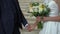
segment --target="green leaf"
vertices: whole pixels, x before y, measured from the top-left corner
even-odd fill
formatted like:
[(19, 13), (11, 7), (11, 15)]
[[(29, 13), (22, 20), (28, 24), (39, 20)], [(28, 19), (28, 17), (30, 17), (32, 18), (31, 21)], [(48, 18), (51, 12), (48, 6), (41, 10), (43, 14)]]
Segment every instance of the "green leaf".
[(32, 6), (38, 6), (40, 4), (38, 2), (34, 2), (33, 1)]

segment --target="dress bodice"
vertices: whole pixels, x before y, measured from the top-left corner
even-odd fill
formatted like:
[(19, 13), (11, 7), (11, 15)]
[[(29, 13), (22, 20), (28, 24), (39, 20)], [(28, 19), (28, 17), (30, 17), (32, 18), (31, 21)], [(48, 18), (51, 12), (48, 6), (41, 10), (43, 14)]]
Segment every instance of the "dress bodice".
[(49, 16), (51, 17), (58, 16), (59, 15), (58, 6), (55, 1), (51, 1), (48, 5), (50, 6), (47, 7), (49, 7), (51, 11), (50, 12)]

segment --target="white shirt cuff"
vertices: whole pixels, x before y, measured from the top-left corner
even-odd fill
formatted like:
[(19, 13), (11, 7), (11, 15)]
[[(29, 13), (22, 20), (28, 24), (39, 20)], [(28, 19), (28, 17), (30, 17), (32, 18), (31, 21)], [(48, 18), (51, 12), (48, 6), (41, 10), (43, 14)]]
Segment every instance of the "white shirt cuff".
[(27, 28), (28, 24), (27, 25), (26, 23), (25, 28)]

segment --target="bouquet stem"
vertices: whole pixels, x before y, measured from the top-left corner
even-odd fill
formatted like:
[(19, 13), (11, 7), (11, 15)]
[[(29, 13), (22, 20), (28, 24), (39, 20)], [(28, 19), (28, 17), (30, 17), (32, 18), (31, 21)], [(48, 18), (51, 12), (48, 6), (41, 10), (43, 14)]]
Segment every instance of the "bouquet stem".
[(38, 29), (42, 29), (43, 27), (43, 21), (40, 21), (38, 24)]

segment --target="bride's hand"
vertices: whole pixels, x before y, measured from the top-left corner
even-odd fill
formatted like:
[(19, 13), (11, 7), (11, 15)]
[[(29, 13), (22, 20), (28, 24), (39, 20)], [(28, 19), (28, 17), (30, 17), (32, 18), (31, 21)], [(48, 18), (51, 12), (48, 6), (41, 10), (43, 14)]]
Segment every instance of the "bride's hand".
[(40, 21), (42, 20), (40, 16), (37, 16), (36, 19), (35, 23), (32, 25), (32, 30), (35, 29), (35, 28)]
[(38, 23), (36, 21), (32, 26), (31, 24), (32, 30), (34, 30)]
[(42, 20), (40, 16), (37, 16), (36, 18), (36, 22), (39, 22), (43, 20), (43, 18)]
[(31, 25), (31, 30), (34, 30), (35, 29), (35, 25)]
[(34, 30), (38, 23), (42, 20), (40, 16), (37, 16), (36, 18), (36, 22), (32, 25), (31, 26), (31, 31)]

